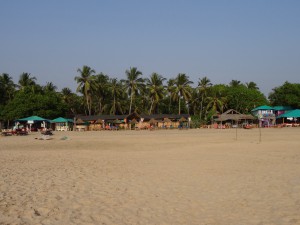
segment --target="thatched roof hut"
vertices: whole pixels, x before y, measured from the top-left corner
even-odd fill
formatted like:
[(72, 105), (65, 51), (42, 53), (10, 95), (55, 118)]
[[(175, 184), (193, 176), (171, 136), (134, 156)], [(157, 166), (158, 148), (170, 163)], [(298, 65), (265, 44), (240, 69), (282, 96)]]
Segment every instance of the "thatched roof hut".
[(217, 117), (219, 118), (213, 119), (218, 122), (227, 121), (231, 121), (248, 120), (254, 120), (255, 118), (255, 117), (249, 114), (242, 114), (233, 109), (229, 109), (231, 110), (228, 110), (222, 114)]
[(155, 124), (159, 122), (153, 118), (151, 118), (149, 122), (151, 124)]
[(135, 118), (128, 123), (132, 124), (137, 124), (138, 122)]
[(172, 121), (168, 118), (164, 118), (163, 121), (163, 122), (167, 123)]
[(80, 118), (79, 117), (76, 121), (76, 124), (84, 124), (85, 122)]

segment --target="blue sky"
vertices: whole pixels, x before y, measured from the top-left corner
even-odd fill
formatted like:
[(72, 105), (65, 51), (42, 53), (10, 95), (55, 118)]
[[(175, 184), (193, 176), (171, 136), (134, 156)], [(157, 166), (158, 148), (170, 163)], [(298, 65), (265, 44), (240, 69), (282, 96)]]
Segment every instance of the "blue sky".
[(210, 0), (204, 1), (198, 0), (125, 0), (98, 1), (94, 0), (25, 0), (0, 1), (0, 73), (9, 73), (16, 83), (21, 72), (28, 72), (37, 78), (38, 83), (43, 85), (47, 82), (52, 82), (59, 88), (68, 87), (75, 91), (77, 85), (73, 78), (78, 75), (77, 69), (85, 65), (92, 67), (97, 73), (101, 72), (120, 79), (125, 79), (125, 70), (136, 66), (146, 78), (153, 72), (157, 72), (167, 78), (175, 77), (178, 73), (186, 73), (196, 86), (199, 78), (208, 77), (213, 84), (223, 83), (227, 84), (232, 80), (239, 80), (244, 83), (252, 81), (256, 82), (261, 91), (267, 95), (273, 88), (281, 85), (286, 81), (293, 83), (300, 83), (300, 43), (300, 1), (292, 0)]

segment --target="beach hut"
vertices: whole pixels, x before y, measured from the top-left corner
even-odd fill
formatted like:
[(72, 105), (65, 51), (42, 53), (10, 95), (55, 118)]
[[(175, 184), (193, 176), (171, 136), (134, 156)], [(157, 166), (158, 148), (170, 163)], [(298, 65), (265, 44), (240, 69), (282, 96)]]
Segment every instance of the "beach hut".
[(167, 128), (171, 127), (171, 124), (172, 122), (169, 118), (165, 117), (162, 122), (163, 122), (163, 124), (162, 128)]
[(50, 120), (37, 116), (31, 116), (29, 117), (18, 119), (14, 122), (19, 123), (24, 123), (25, 127), (26, 125), (30, 131), (37, 131), (39, 129), (45, 129), (47, 128), (47, 124), (51, 121)]
[(225, 122), (225, 127), (230, 127), (234, 123), (233, 127), (237, 127), (239, 121), (244, 121), (244, 124), (248, 124), (250, 122), (254, 123), (253, 122), (255, 119), (255, 117), (249, 114), (242, 114), (237, 111), (233, 109), (230, 109), (220, 115), (217, 116), (219, 117), (213, 120), (216, 122), (220, 122), (220, 124), (218, 127), (222, 128), (224, 127), (222, 123)]
[(54, 124), (54, 130), (59, 131), (67, 131), (72, 130), (73, 124), (74, 123), (72, 119), (62, 118), (64, 117), (59, 117), (53, 120), (51, 120), (51, 123)]
[(260, 106), (251, 110), (251, 113), (258, 118), (259, 122), (259, 127), (269, 127), (270, 125), (274, 125), (276, 120), (275, 112), (274, 108), (266, 105), (262, 105), (264, 106)]
[(298, 121), (299, 123), (300, 115), (300, 109), (297, 109), (290, 111), (286, 113), (282, 114), (276, 118), (278, 119), (282, 118), (283, 120), (283, 124), (284, 122), (285, 117), (286, 119), (294, 122), (293, 124), (289, 124), (289, 125), (294, 126), (299, 126)]
[(89, 124), (89, 122), (86, 122), (84, 121), (80, 118), (79, 117), (76, 121), (75, 130), (78, 131), (84, 131), (88, 130)]

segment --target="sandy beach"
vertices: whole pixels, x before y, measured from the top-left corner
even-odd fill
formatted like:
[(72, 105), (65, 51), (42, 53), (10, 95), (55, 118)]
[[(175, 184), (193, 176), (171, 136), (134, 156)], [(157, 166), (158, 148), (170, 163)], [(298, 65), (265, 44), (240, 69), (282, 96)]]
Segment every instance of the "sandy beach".
[(0, 137), (0, 224), (31, 224), (138, 224), (142, 225), (151, 224), (243, 225), (300, 224), (300, 128), (262, 128), (262, 140), (259, 144), (259, 129), (238, 129), (236, 138), (236, 129), (222, 130), (207, 129), (187, 130), (126, 131), (72, 132), (55, 132), (52, 140), (37, 140), (40, 134), (32, 133), (26, 136), (18, 136)]

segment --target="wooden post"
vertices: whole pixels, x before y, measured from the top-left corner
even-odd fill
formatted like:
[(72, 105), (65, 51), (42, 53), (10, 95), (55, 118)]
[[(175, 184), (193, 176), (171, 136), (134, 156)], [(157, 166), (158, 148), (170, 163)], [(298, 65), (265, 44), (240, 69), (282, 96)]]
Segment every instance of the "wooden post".
[(259, 143), (261, 143), (261, 126), (259, 124)]

